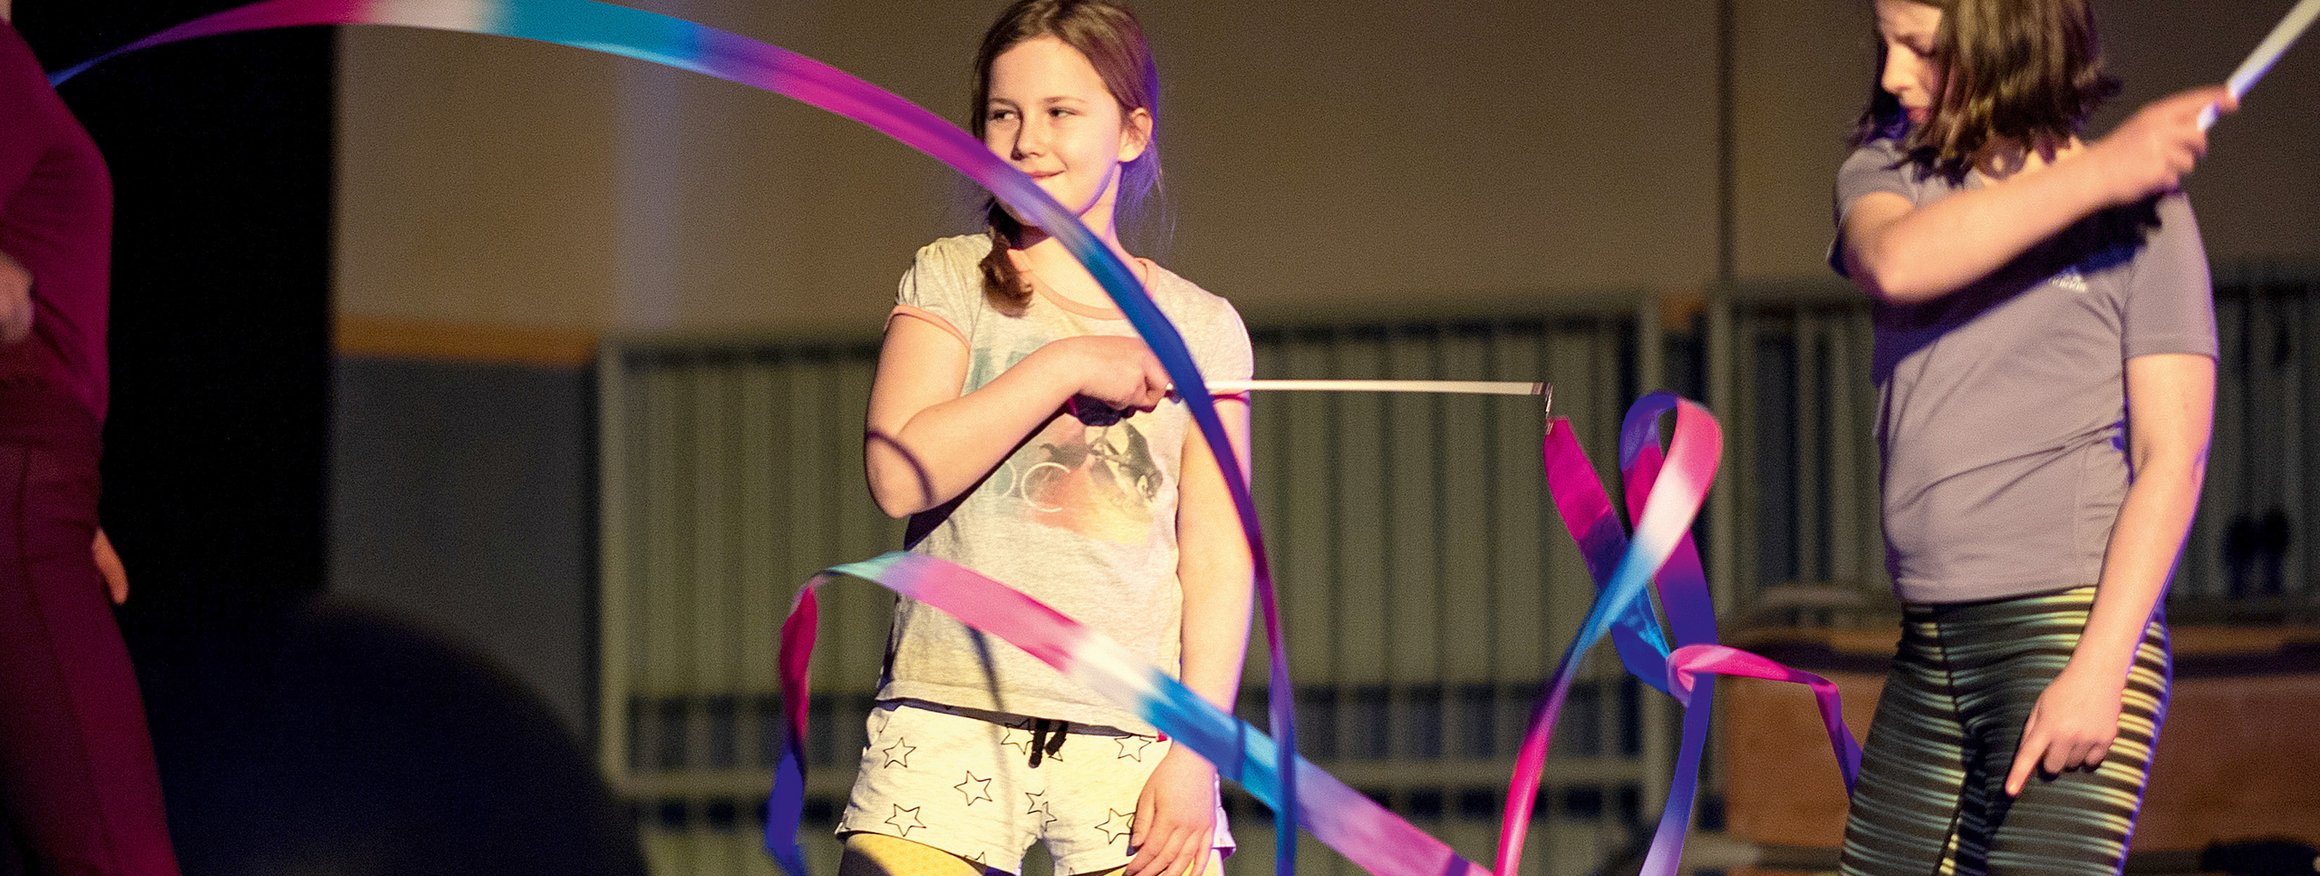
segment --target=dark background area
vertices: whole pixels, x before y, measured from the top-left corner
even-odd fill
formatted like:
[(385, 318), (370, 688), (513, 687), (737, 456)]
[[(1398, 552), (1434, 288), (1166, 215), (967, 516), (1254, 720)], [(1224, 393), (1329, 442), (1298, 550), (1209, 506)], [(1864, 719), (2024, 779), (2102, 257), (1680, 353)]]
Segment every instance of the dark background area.
[[(131, 573), (132, 597), (118, 613), (140, 674), (178, 851), (186, 873), (643, 872), (633, 826), (596, 777), (580, 743), (537, 693), (444, 636), (403, 618), (324, 596), (332, 359), (331, 266), (336, 35), (313, 27), (205, 40), (126, 56), (95, 68), (58, 89), (107, 156), (117, 194), (111, 346), (114, 392), (106, 436), (104, 522)], [(74, 3), (24, 0), (14, 20), (50, 70), (236, 2)], [(19, 861), (0, 849), (0, 873)]]

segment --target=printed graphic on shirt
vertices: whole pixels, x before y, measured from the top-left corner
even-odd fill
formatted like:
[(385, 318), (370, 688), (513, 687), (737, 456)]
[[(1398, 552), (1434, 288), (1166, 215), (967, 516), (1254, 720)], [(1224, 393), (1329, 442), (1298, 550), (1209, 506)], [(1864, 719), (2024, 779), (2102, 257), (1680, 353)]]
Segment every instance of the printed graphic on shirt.
[[(1059, 417), (1031, 439), (994, 473), (986, 488), (1016, 506), (1025, 518), (1042, 525), (1118, 544), (1140, 544), (1148, 538), (1153, 522), (1155, 501), (1168, 488), (1167, 475), (1155, 458), (1151, 445), (1134, 415), (1107, 424), (1108, 418), (1090, 415), (1096, 424), (1069, 416)], [(994, 372), (1005, 370), (996, 360), (981, 366)]]

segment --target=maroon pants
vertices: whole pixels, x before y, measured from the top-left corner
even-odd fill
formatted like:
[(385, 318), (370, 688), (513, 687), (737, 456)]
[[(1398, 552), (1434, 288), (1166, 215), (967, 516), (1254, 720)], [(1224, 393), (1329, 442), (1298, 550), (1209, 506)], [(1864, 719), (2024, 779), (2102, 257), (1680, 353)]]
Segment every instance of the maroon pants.
[(141, 699), (125, 647), (92, 557), (98, 494), (96, 454), (0, 442), (0, 799), (15, 835), (29, 844), (38, 872), (76, 874), (176, 874), (153, 752)]

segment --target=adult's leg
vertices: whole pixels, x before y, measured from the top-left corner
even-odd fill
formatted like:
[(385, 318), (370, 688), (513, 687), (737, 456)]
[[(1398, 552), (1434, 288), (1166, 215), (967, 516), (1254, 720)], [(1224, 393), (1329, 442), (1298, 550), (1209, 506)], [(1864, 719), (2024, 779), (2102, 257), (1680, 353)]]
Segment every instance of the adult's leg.
[(9, 821), (44, 870), (67, 874), (177, 874), (145, 715), (128, 655), (90, 552), (96, 523), (97, 476), (93, 460), (43, 449), (0, 444), (0, 799), (5, 799)]

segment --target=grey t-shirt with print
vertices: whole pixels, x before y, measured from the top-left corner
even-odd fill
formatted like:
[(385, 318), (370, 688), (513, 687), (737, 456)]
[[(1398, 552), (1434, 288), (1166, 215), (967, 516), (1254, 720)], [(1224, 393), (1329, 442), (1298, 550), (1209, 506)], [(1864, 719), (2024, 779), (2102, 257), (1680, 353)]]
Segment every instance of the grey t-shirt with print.
[[(2031, 595), (2095, 583), (2129, 482), (2125, 412), (2125, 361), (2138, 356), (2171, 353), (2218, 355), (2207, 261), (2190, 207), (2181, 194), (2092, 215), (1962, 290), (1927, 303), (1876, 307), (1873, 376), (1879, 393), (1875, 429), (1882, 456), (1883, 516), (1889, 568), (1901, 600), (1922, 605)], [(1977, 174), (1961, 185), (1908, 161), (1893, 140), (1881, 140), (1856, 150), (1843, 165), (1836, 184), (1837, 227), (1858, 198), (1889, 191), (1921, 206), (1985, 182)]]
[[(1060, 412), (969, 493), (949, 505), (912, 517), (908, 550), (946, 559), (1008, 584), (1117, 640), (1134, 655), (1175, 675), (1179, 669), (1182, 590), (1177, 575), (1178, 478), (1190, 417), (1184, 404), (1172, 399), (1153, 412), (1134, 414), (1109, 425), (1090, 425)], [(902, 698), (1151, 733), (1150, 725), (1002, 640), (974, 632), (938, 609), (904, 598), (897, 605), (880, 699)], [(986, 302), (977, 265), (992, 247), (985, 235), (941, 239), (921, 249), (900, 283), (896, 318), (921, 318), (959, 336), (969, 349), (969, 367), (960, 394), (972, 393), (1050, 341), (1081, 335), (1137, 336), (1121, 312), (1071, 302), (1038, 288), (1022, 316), (1006, 316)], [(1138, 261), (1154, 301), (1178, 328), (1207, 380), (1249, 379), (1253, 353), (1243, 322), (1229, 302), (1148, 261)]]

